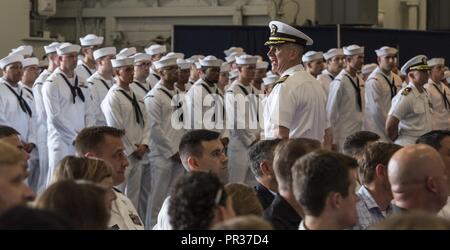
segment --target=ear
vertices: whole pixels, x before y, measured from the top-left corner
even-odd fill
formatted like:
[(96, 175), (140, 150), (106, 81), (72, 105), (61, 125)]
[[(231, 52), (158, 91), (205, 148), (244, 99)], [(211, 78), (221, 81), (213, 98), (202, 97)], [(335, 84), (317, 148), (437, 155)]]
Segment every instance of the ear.
[(261, 162), (259, 167), (261, 171), (263, 174), (263, 176), (271, 175), (274, 172), (271, 169), (269, 165), (266, 161), (263, 161)]
[(384, 165), (380, 164), (378, 164), (375, 168), (375, 173), (377, 177), (382, 178), (387, 178), (387, 169)]
[(326, 204), (328, 203), (331, 208), (335, 209), (339, 209), (341, 207), (342, 201), (342, 197), (340, 193), (336, 192), (331, 192), (333, 193), (329, 194), (326, 200)]
[(428, 176), (426, 179), (426, 186), (429, 191), (433, 193), (437, 193), (438, 192), (438, 188), (436, 183), (433, 177)]
[(198, 171), (199, 169), (198, 163), (196, 158), (192, 156), (189, 156), (187, 159), (187, 161), (188, 167), (190, 171)]

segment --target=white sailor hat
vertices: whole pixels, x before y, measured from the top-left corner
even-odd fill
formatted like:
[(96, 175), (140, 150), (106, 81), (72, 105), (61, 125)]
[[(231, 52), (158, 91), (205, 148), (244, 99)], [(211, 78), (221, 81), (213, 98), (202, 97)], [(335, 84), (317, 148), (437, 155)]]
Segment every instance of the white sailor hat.
[(236, 59), (236, 57), (241, 56), (246, 54), (243, 52), (234, 52), (232, 53), (224, 59), (229, 63), (231, 63), (235, 61)]
[(266, 69), (266, 71), (269, 65), (269, 63), (265, 61), (261, 61), (263, 60), (259, 61), (258, 61), (256, 65), (256, 69)]
[(133, 59), (134, 57), (135, 63), (135, 64), (140, 62), (147, 61), (151, 61), (151, 56), (145, 53), (138, 53), (132, 56)]
[(19, 62), (22, 63), (22, 62), (24, 59), (24, 58), (21, 54), (15, 53), (10, 55), (0, 60), (0, 67), (1, 69), (5, 69), (6, 67), (7, 66), (13, 63)]
[(376, 50), (375, 51), (378, 57), (382, 57), (388, 55), (396, 55), (398, 52), (398, 50), (394, 48), (386, 46), (382, 47), (380, 49)]
[(202, 67), (200, 63), (201, 62), (196, 62), (194, 63), (196, 68), (197, 69), (201, 69)]
[(378, 66), (377, 64), (373, 63), (371, 64), (367, 64), (362, 67), (361, 72), (362, 74), (367, 75), (372, 73)]
[(184, 59), (185, 57), (184, 53), (171, 52), (167, 54), (167, 56), (174, 57), (178, 59)]
[(244, 49), (240, 47), (230, 47), (230, 48), (224, 51), (224, 53), (226, 56), (227, 57), (231, 55), (231, 54), (235, 52), (244, 53)]
[(100, 36), (96, 36), (95, 34), (89, 34), (79, 39), (80, 41), (81, 46), (85, 47), (86, 46), (91, 46), (102, 45), (104, 40), (104, 37)]
[(220, 73), (230, 72), (231, 70), (231, 65), (229, 63), (225, 62), (221, 65), (220, 69)]
[(38, 66), (39, 66), (39, 59), (35, 57), (30, 57), (32, 58), (25, 58), (22, 62), (22, 67), (25, 68), (33, 65)]
[(444, 66), (445, 64), (445, 59), (443, 58), (433, 58), (429, 60), (428, 61), (427, 63), (429, 67), (433, 67), (439, 65), (440, 65)]
[(57, 48), (62, 44), (58, 42), (54, 42), (46, 46), (44, 46), (45, 54), (56, 53), (57, 49)]
[(271, 72), (270, 71), (264, 79), (263, 77), (263, 85), (269, 85), (273, 84), (280, 78), (279, 76), (274, 74)]
[(364, 54), (364, 49), (366, 48), (356, 45), (351, 45), (343, 48), (344, 54), (344, 55), (348, 56), (352, 56), (360, 54)]
[(150, 55), (155, 55), (162, 54), (167, 52), (167, 49), (165, 45), (153, 44), (155, 45), (151, 45), (149, 48), (145, 49), (145, 52)]
[(314, 51), (309, 51), (305, 53), (302, 58), (303, 63), (307, 63), (312, 61), (319, 60), (319, 59), (322, 60), (324, 59), (323, 54), (323, 52), (319, 51), (318, 52)]
[(211, 55), (204, 58), (205, 59), (200, 59), (199, 62), (202, 67), (220, 67), (222, 63), (221, 61), (214, 56)]
[(195, 63), (199, 61), (199, 60), (204, 58), (204, 56), (202, 55), (194, 55), (189, 58), (185, 60), (192, 63)]
[(153, 62), (154, 65), (157, 70), (160, 69), (171, 66), (177, 66), (177, 58), (173, 56), (164, 56), (158, 61)]
[(402, 68), (401, 67), (401, 72), (405, 75), (406, 75), (411, 71), (419, 70), (420, 71), (426, 71), (430, 70), (430, 68), (427, 63), (427, 57), (424, 55), (419, 55), (414, 57), (404, 64)]
[(305, 34), (299, 30), (291, 26), (281, 22), (277, 21), (270, 21), (269, 25), (271, 33), (269, 40), (265, 44), (266, 46), (282, 44), (289, 43), (293, 43), (304, 46), (313, 44), (313, 40)]
[(116, 56), (117, 59), (121, 59), (131, 57), (137, 53), (137, 51), (135, 47), (131, 47), (129, 48), (125, 48), (120, 51)]
[(187, 60), (181, 59), (177, 59), (177, 64), (180, 69), (180, 70), (184, 70), (192, 68), (191, 67), (192, 63), (188, 62)]
[(240, 73), (238, 73), (240, 72), (236, 69), (232, 70), (229, 72), (229, 79), (232, 80), (238, 77)]
[(119, 58), (114, 59), (111, 59), (112, 67), (115, 68), (123, 67), (128, 66), (134, 66), (134, 58)]
[(328, 60), (334, 57), (339, 56), (344, 56), (344, 54), (343, 49), (339, 48), (333, 48), (327, 51), (327, 52), (323, 54), (324, 59), (327, 60)]
[(29, 45), (24, 45), (20, 46), (18, 48), (12, 49), (10, 54), (19, 54), (25, 57), (26, 56), (32, 56), (33, 52), (33, 47)]
[(248, 55), (243, 55), (236, 57), (236, 64), (241, 65), (256, 65), (258, 58), (254, 56)]
[(57, 49), (57, 54), (60, 56), (67, 54), (77, 52), (75, 53), (79, 53), (79, 52), (81, 48), (79, 45), (68, 43), (62, 43)]
[(99, 49), (98, 49), (93, 52), (94, 60), (97, 60), (103, 57), (111, 55), (111, 56), (115, 56), (117, 52), (117, 49), (114, 47), (107, 47)]

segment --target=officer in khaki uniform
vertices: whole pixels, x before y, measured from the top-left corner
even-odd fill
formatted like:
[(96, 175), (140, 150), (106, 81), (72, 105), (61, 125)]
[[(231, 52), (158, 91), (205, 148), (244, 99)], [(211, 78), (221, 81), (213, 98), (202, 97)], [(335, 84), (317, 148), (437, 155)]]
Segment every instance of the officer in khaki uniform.
[(427, 63), (427, 57), (423, 55), (419, 55), (408, 61), (401, 69), (402, 73), (408, 76), (409, 80), (409, 84), (396, 95), (392, 102), (391, 108), (388, 114), (386, 125), (386, 131), (391, 140), (400, 145), (405, 146), (415, 144), (417, 138), (422, 135), (431, 131), (432, 129), (432, 105), (428, 95), (424, 87), (428, 80), (428, 72), (430, 69)]

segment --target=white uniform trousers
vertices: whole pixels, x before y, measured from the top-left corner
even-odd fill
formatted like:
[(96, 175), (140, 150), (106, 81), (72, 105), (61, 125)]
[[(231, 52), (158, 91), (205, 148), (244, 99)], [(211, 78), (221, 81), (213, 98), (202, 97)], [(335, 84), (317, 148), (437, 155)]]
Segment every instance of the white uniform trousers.
[(146, 218), (147, 210), (147, 204), (151, 194), (151, 166), (148, 152), (145, 157), (142, 161), (141, 164), (142, 168), (141, 183), (141, 187), (139, 199), (139, 206), (137, 209), (140, 217), (145, 219)]
[(46, 142), (42, 142), (40, 143), (38, 142), (36, 146), (37, 146), (37, 150), (39, 157), (39, 178), (37, 188), (37, 194), (41, 194), (46, 188), (49, 170), (49, 154)]
[(30, 158), (27, 163), (28, 163), (28, 172), (29, 174), (27, 180), (28, 186), (36, 193), (37, 193), (40, 175), (40, 169), (39, 158), (38, 149), (34, 148), (30, 154)]
[(47, 187), (51, 184), (53, 177), (54, 171), (59, 162), (65, 157), (69, 155), (73, 155), (75, 154), (75, 150), (73, 145), (68, 145), (61, 141), (57, 142), (55, 142), (51, 140), (50, 140), (46, 143), (48, 144), (49, 158), (49, 167), (47, 177), (47, 182), (46, 187)]
[(229, 161), (228, 160), (229, 179), (229, 183), (244, 183), (248, 185), (252, 186), (256, 185), (256, 180), (250, 168), (250, 163), (248, 153), (248, 148), (239, 140), (231, 140), (228, 146), (228, 152), (227, 150)]
[[(143, 160), (140, 160), (131, 155), (128, 157), (129, 165), (125, 171), (125, 182), (118, 186), (117, 188), (130, 199), (134, 207), (137, 208), (139, 207), (139, 200), (141, 188), (142, 166)], [(146, 157), (144, 154), (144, 159)]]
[(155, 224), (156, 224), (158, 215), (163, 203), (167, 196), (169, 196), (171, 190), (179, 176), (184, 173), (184, 168), (180, 162), (175, 162), (160, 155), (151, 155), (150, 159), (151, 167), (151, 173), (152, 181), (151, 194), (150, 198), (147, 203), (147, 215), (145, 219), (145, 229), (152, 229)]

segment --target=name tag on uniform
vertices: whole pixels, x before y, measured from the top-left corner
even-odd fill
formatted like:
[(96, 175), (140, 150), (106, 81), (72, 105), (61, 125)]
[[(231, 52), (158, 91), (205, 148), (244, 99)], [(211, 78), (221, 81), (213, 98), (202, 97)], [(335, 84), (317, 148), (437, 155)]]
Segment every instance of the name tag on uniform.
[(143, 225), (139, 217), (140, 216), (138, 216), (134, 214), (130, 213), (129, 215), (131, 220), (132, 220), (135, 225), (143, 226)]

